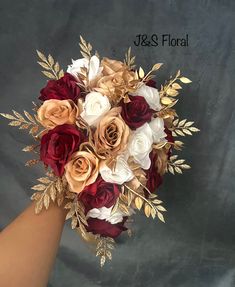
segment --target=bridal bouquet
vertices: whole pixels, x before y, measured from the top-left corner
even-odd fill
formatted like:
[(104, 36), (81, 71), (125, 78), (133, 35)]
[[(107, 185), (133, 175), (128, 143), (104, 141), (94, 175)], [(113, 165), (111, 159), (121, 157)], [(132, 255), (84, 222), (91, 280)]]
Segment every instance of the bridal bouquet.
[(106, 58), (102, 58), (96, 53), (92, 55), (92, 46), (81, 37), (80, 46), (83, 58), (72, 61), (65, 74), (51, 55), (47, 57), (42, 53), (37, 51), (39, 59), (38, 64), (44, 69), (42, 73), (50, 79), (40, 92), (39, 103), (33, 103), (33, 114), (26, 111), (22, 114), (13, 110), (12, 114), (1, 113), (2, 116), (10, 120), (9, 125), (29, 130), (33, 143), (25, 147), (22, 151), (33, 152), (36, 158), (27, 161), (26, 165), (31, 166), (41, 162), (45, 168), (45, 176), (38, 179), (38, 183), (31, 188), (36, 191), (31, 197), (35, 204), (35, 212), (40, 213), (44, 208), (48, 209), (52, 201), (68, 210), (66, 219), (71, 219), (71, 227), (79, 232), (83, 238), (92, 244), (96, 243), (96, 256), (100, 256), (101, 267), (112, 256), (111, 251), (114, 247), (114, 239), (126, 230), (130, 234), (130, 217), (138, 210), (142, 210), (147, 217), (157, 218), (164, 223), (163, 214), (166, 210), (157, 194), (158, 189), (166, 172), (181, 174), (183, 170), (191, 168), (183, 159), (178, 159), (178, 155), (172, 155), (173, 150), (181, 150), (183, 142), (175, 138), (179, 136), (191, 135), (199, 130), (193, 126), (193, 122), (179, 119), (174, 107), (183, 84), (192, 82), (178, 72), (157, 89), (155, 81), (153, 81), (154, 73), (161, 67), (160, 63), (154, 64), (150, 71), (146, 73), (141, 67), (136, 70), (135, 63), (135, 57), (131, 57), (131, 49), (127, 51), (124, 62)]

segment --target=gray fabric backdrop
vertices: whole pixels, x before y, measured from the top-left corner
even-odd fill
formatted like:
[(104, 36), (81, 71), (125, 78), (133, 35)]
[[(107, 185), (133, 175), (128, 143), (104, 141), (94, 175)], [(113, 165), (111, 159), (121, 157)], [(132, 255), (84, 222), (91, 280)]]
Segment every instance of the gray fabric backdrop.
[[(143, 214), (135, 216), (134, 237), (130, 239), (125, 236), (118, 240), (118, 244), (113, 261), (101, 270), (97, 260), (68, 224), (65, 228), (54, 270), (48, 286), (63, 287), (87, 286), (91, 287), (102, 286), (227, 287), (235, 286), (235, 185), (234, 181), (235, 129), (234, 109), (235, 104), (232, 86), (235, 72), (235, 58), (234, 27), (235, 5), (234, 1), (203, 0), (191, 1), (178, 1), (174, 0), (158, 1), (149, 0), (141, 1), (121, 0), (97, 1), (73, 0), (66, 1), (36, 0), (7, 1), (0, 0), (1, 36), (0, 40), (1, 54), (0, 85), (1, 89), (0, 102), (1, 112), (9, 112), (13, 108), (19, 111), (31, 109), (31, 101), (36, 99), (45, 81), (36, 62), (35, 49), (42, 50), (55, 56), (65, 69), (70, 60), (80, 57), (78, 41), (80, 33), (103, 55), (122, 59), (127, 47), (132, 46), (139, 65), (148, 68), (155, 62), (166, 63), (157, 76), (158, 85), (179, 68), (194, 82), (184, 88), (177, 108), (181, 118), (189, 118), (195, 121), (202, 133), (186, 139), (186, 148), (181, 154), (194, 168), (180, 176), (166, 176), (164, 186), (160, 189), (159, 194), (168, 210), (165, 224), (146, 219)], [(27, 134), (7, 126), (7, 121), (1, 120), (0, 161), (1, 186), (0, 193), (0, 229), (9, 223), (29, 204), (30, 188), (42, 173), (41, 168), (27, 169), (23, 164), (29, 157), (20, 149), (30, 142)], [(178, 37), (189, 33), (189, 47), (134, 47), (133, 42), (136, 35), (145, 33), (152, 34), (170, 34)]]

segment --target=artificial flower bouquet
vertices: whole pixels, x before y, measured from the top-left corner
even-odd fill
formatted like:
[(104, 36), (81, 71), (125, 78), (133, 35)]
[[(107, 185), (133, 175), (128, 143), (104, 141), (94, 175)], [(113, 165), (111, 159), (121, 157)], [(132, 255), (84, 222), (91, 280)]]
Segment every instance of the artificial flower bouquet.
[(50, 79), (40, 92), (39, 103), (33, 103), (33, 115), (25, 111), (23, 115), (13, 110), (13, 114), (0, 114), (11, 121), (9, 125), (28, 130), (33, 139), (34, 143), (25, 147), (22, 151), (35, 153), (36, 158), (26, 162), (27, 167), (42, 162), (46, 172), (45, 176), (38, 179), (38, 184), (31, 188), (36, 191), (31, 197), (35, 204), (35, 212), (40, 213), (44, 208), (48, 209), (51, 202), (56, 202), (60, 207), (66, 198), (64, 208), (68, 210), (66, 219), (71, 219), (72, 228), (78, 230), (82, 237), (93, 244), (96, 243), (96, 255), (100, 257), (102, 267), (106, 260), (112, 258), (111, 251), (114, 247), (114, 239), (124, 231), (130, 232), (130, 217), (138, 210), (143, 210), (147, 217), (157, 218), (163, 222), (165, 209), (157, 194), (158, 188), (162, 182), (163, 175), (167, 172), (174, 174), (191, 167), (182, 159), (178, 159), (177, 155), (172, 155), (173, 150), (181, 150), (183, 143), (174, 137), (189, 135), (200, 130), (192, 126), (194, 122), (179, 119), (174, 107), (177, 102), (179, 93), (182, 88), (181, 83), (186, 84), (191, 82), (188, 78), (181, 76), (180, 71), (157, 89), (153, 74), (163, 65), (157, 62), (146, 74), (142, 68), (135, 69), (135, 57), (131, 57), (131, 49), (127, 51), (124, 62), (106, 58), (100, 58), (97, 52), (92, 56), (92, 46), (81, 37), (80, 46), (83, 58), (72, 61), (65, 74), (51, 55), (47, 57), (42, 53), (37, 51), (39, 58), (38, 64), (44, 69), (42, 73)]

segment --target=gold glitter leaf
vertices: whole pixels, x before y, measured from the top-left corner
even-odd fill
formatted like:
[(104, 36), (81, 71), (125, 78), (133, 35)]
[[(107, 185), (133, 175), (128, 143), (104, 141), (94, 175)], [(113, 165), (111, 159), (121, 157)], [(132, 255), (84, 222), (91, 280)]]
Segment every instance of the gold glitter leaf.
[(179, 80), (183, 83), (188, 84), (186, 83), (190, 83), (193, 82), (189, 79), (185, 77), (180, 77)]

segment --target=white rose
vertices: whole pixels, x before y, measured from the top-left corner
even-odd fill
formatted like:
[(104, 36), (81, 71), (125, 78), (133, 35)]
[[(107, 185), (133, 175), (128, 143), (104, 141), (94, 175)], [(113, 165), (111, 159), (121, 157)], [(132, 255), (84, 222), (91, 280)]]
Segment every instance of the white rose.
[(131, 139), (128, 146), (129, 154), (134, 157), (134, 161), (138, 163), (144, 169), (149, 169), (151, 162), (149, 157), (149, 153), (150, 153), (152, 149), (153, 139), (153, 135), (152, 130), (147, 122), (144, 125), (139, 128), (132, 134)]
[(143, 83), (133, 94), (134, 97), (136, 95), (144, 97), (147, 102), (151, 108), (157, 111), (158, 111), (162, 108), (160, 102), (160, 98), (158, 90), (156, 88), (150, 87), (144, 84)]
[[(98, 208), (94, 208), (90, 210), (87, 214), (87, 217), (96, 218), (101, 220), (105, 220), (111, 223), (112, 224), (116, 224), (123, 221), (123, 217), (127, 215), (124, 213), (119, 209), (117, 209), (113, 214), (112, 211), (113, 206), (112, 206), (109, 208), (104, 207)], [(129, 215), (131, 215), (135, 212), (134, 211), (131, 207), (129, 210)]]
[(96, 125), (97, 122), (100, 117), (110, 110), (111, 106), (108, 97), (101, 94), (102, 93), (96, 92), (91, 92), (86, 95), (83, 107), (84, 110), (82, 111), (81, 116), (90, 126), (92, 125)]
[(93, 80), (94, 79), (99, 75), (102, 70), (102, 69), (100, 66), (100, 61), (98, 57), (96, 56), (92, 56), (89, 63), (89, 60), (85, 58), (78, 59), (76, 60), (72, 60), (72, 64), (68, 66), (67, 71), (67, 72), (71, 74), (77, 78), (78, 77), (78, 73), (81, 73), (81, 68), (84, 67), (88, 69), (88, 77), (89, 81)]
[(164, 122), (162, 118), (154, 118), (149, 124), (149, 125), (152, 130), (153, 137), (153, 141), (154, 143), (158, 143), (164, 141), (166, 141), (165, 138), (167, 135), (164, 131)]
[(121, 185), (125, 182), (127, 182), (133, 179), (134, 175), (130, 168), (131, 167), (129, 167), (124, 155), (121, 155), (117, 157), (115, 166), (114, 170), (111, 169), (104, 164), (105, 165), (101, 166), (100, 171), (101, 177), (107, 182), (113, 183)]

